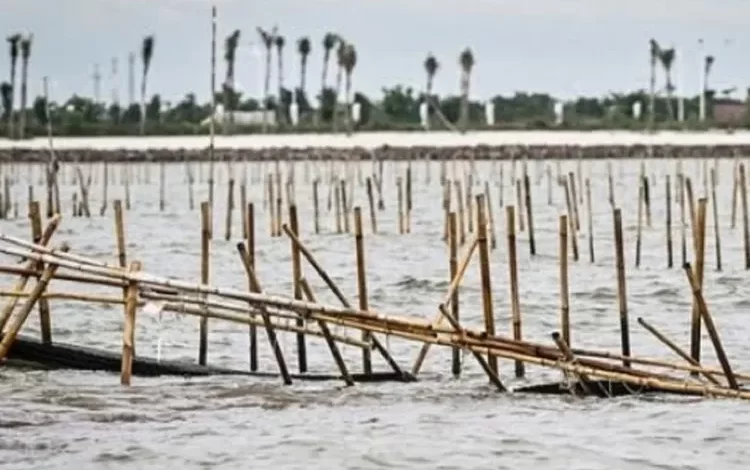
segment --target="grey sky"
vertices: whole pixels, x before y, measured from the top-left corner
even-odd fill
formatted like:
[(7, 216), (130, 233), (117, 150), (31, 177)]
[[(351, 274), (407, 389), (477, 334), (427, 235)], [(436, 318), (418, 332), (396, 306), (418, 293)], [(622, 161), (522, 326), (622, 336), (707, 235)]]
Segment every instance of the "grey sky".
[[(559, 96), (596, 95), (648, 87), (648, 38), (655, 37), (662, 45), (678, 47), (677, 85), (697, 94), (701, 64), (697, 38), (706, 38), (705, 51), (716, 55), (713, 84), (718, 88), (737, 86), (744, 96), (750, 64), (746, 59), (750, 36), (745, 23), (750, 16), (750, 2), (744, 0), (468, 0), (216, 0), (219, 9), (218, 80), (223, 76), (223, 38), (236, 28), (242, 29), (242, 43), (257, 42), (256, 26), (278, 26), (287, 39), (285, 59), (285, 82), (291, 86), (299, 82), (299, 63), (295, 44), (298, 37), (309, 34), (314, 44), (308, 74), (308, 88), (319, 88), (322, 58), (320, 42), (325, 31), (338, 32), (356, 45), (359, 59), (353, 77), (355, 90), (379, 94), (381, 86), (401, 83), (421, 89), (425, 81), (422, 61), (431, 50), (442, 64), (436, 80), (436, 93), (455, 93), (458, 89), (458, 53), (467, 45), (475, 51), (476, 63), (471, 95), (482, 98), (518, 90), (549, 92)], [(112, 85), (109, 76), (111, 58), (118, 55), (120, 68), (119, 95), (127, 99), (127, 53), (139, 50), (142, 35), (157, 34), (149, 91), (173, 100), (192, 90), (202, 99), (208, 96), (210, 60), (210, 0), (0, 0), (0, 35), (29, 31), (35, 34), (30, 70), (31, 94), (38, 92), (43, 74), (53, 78), (52, 98), (68, 97), (72, 92), (93, 95), (93, 64), (99, 62), (102, 72), (102, 98), (110, 98)], [(241, 87), (258, 96), (261, 87), (262, 65), (245, 45), (238, 55), (236, 77)], [(0, 63), (0, 78), (9, 76), (7, 52)]]

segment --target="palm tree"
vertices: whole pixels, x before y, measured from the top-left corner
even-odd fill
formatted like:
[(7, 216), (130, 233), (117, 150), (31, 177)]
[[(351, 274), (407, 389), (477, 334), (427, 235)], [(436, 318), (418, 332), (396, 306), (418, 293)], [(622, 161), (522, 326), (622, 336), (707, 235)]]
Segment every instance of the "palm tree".
[(236, 53), (241, 32), (237, 29), (225, 39), (225, 58), (227, 66), (225, 83), (223, 89), (223, 97), (225, 113), (224, 117), (223, 126), (225, 133), (230, 132), (234, 124), (234, 115), (233, 111), (234, 105), (234, 96), (235, 83), (234, 76)]
[(357, 55), (355, 47), (351, 44), (347, 44), (344, 49), (342, 59), (342, 66), (345, 72), (346, 77), (345, 92), (345, 120), (347, 133), (351, 133), (352, 126), (351, 105), (350, 107), (351, 99), (351, 79), (352, 73), (357, 61)]
[(297, 42), (297, 49), (300, 56), (300, 92), (304, 93), (305, 91), (307, 68), (309, 54), (311, 53), (311, 40), (307, 37), (300, 37)]
[(143, 67), (141, 87), (141, 112), (140, 131), (141, 135), (145, 135), (146, 115), (146, 90), (148, 73), (153, 54), (154, 44), (155, 39), (154, 35), (149, 35), (144, 38), (142, 43), (141, 56)]
[(671, 77), (671, 72), (675, 57), (675, 51), (672, 47), (668, 49), (664, 49), (660, 51), (660, 60), (665, 72), (665, 76), (667, 97), (667, 107), (669, 120), (673, 120), (674, 116), (672, 98), (672, 93), (674, 88)]
[(655, 39), (651, 38), (649, 42), (650, 46), (650, 89), (649, 104), (650, 126), (653, 127), (655, 116), (655, 103), (656, 81), (656, 71), (657, 61), (659, 60), (661, 48)]
[(325, 34), (323, 41), (324, 56), (323, 57), (323, 65), (321, 81), (320, 102), (318, 112), (319, 119), (321, 115), (323, 107), (323, 98), (327, 83), (328, 66), (332, 49), (334, 48), (339, 40), (339, 35), (330, 32)]
[(8, 82), (2, 82), (0, 85), (0, 99), (2, 103), (3, 113), (3, 117), (6, 117), (10, 123), (10, 111), (12, 104), (12, 85)]
[(439, 67), (439, 63), (432, 53), (429, 53), (424, 62), (424, 66), (427, 77), (425, 92), (425, 99), (428, 105), (428, 112), (426, 122), (426, 129), (429, 130), (431, 126), (430, 125), (431, 120), (430, 113), (430, 109), (432, 98), (432, 93), (434, 78)]
[(344, 65), (346, 59), (345, 56), (347, 48), (347, 42), (342, 38), (338, 36), (337, 63), (337, 70), (335, 90), (334, 100), (333, 125), (333, 131), (337, 133), (338, 127), (338, 105), (343, 75)]
[(715, 56), (709, 55), (704, 58), (704, 68), (703, 89), (702, 91), (703, 95), (701, 98), (701, 103), (703, 104), (703, 108), (701, 111), (701, 119), (703, 119), (705, 115), (705, 108), (707, 104), (706, 102), (708, 95), (709, 86), (708, 84), (708, 80), (710, 72), (715, 60)]
[(8, 135), (12, 140), (15, 136), (14, 130), (13, 109), (16, 86), (16, 66), (19, 53), (19, 42), (21, 41), (22, 35), (18, 33), (7, 37), (10, 49), (10, 80), (11, 92), (10, 107), (8, 110)]
[(33, 34), (30, 34), (22, 39), (20, 44), (22, 64), (21, 87), (21, 104), (19, 120), (20, 122), (18, 132), (19, 138), (23, 139), (25, 135), (26, 123), (26, 111), (28, 82), (28, 65), (30, 57), (33, 38)]
[(266, 31), (259, 27), (257, 27), (257, 31), (266, 50), (265, 65), (265, 73), (262, 105), (263, 115), (263, 132), (266, 132), (268, 124), (267, 119), (267, 106), (269, 94), (271, 69), (271, 60), (272, 48), (274, 44), (275, 29), (271, 32)]
[(283, 84), (283, 49), (285, 45), (285, 39), (283, 36), (276, 34), (274, 40), (274, 44), (277, 49), (278, 90), (277, 107), (277, 121), (281, 126), (285, 121), (285, 112), (283, 98), (284, 93)]
[(461, 80), (460, 84), (461, 88), (461, 105), (459, 117), (460, 125), (462, 132), (466, 132), (469, 118), (469, 102), (470, 80), (472, 70), (475, 63), (473, 54), (470, 48), (467, 48), (460, 54), (459, 61), (461, 68)]

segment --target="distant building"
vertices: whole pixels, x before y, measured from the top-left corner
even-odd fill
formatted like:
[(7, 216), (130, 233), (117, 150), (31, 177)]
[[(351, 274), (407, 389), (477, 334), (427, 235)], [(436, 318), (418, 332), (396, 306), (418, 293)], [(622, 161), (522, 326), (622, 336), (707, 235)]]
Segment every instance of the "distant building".
[(720, 124), (738, 126), (742, 124), (746, 121), (747, 113), (747, 105), (745, 102), (734, 99), (714, 99), (711, 104), (713, 109), (713, 118), (716, 123)]
[[(233, 111), (234, 124), (237, 126), (243, 126), (262, 125), (264, 121), (263, 118), (265, 112), (266, 116), (266, 123), (272, 127), (276, 125), (276, 114), (274, 110), (259, 110), (255, 111)], [(219, 125), (224, 121), (224, 108), (218, 104), (214, 115), (216, 123)], [(207, 126), (210, 122), (210, 118), (206, 118), (200, 125)]]

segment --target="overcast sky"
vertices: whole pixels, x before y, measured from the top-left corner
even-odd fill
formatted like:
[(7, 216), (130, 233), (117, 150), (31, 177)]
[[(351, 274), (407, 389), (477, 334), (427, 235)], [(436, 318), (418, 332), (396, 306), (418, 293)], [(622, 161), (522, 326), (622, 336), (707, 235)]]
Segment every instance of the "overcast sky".
[[(458, 54), (465, 47), (472, 47), (476, 60), (471, 94), (479, 99), (520, 90), (548, 92), (566, 98), (648, 87), (648, 39), (654, 37), (663, 45), (678, 48), (677, 86), (697, 94), (703, 54), (715, 54), (714, 85), (718, 88), (737, 86), (743, 92), (750, 83), (749, 32), (750, 0), (251, 0), (216, 0), (219, 17), (218, 33), (219, 81), (223, 75), (223, 38), (238, 27), (243, 34), (237, 60), (236, 75), (239, 86), (257, 96), (261, 88), (262, 66), (248, 44), (257, 42), (256, 25), (270, 29), (275, 23), (287, 39), (285, 83), (292, 85), (299, 82), (299, 60), (295, 50), (297, 37), (309, 35), (313, 43), (307, 86), (317, 89), (320, 85), (322, 37), (327, 30), (340, 33), (357, 47), (358, 61), (353, 77), (354, 89), (378, 95), (382, 86), (405, 84), (421, 90), (426, 80), (422, 64), (427, 52), (433, 52), (441, 63), (435, 85), (437, 93), (456, 93), (459, 82)], [(119, 57), (120, 78), (117, 83), (122, 100), (127, 98), (127, 53), (139, 50), (143, 35), (157, 35), (148, 93), (159, 93), (172, 101), (193, 90), (202, 99), (208, 96), (210, 69), (210, 0), (0, 0), (0, 32), (6, 36), (16, 31), (35, 33), (30, 70), (30, 93), (39, 92), (43, 75), (52, 77), (52, 99), (66, 97), (75, 92), (92, 96), (94, 63), (102, 64), (102, 100), (111, 97), (110, 64), (113, 56)], [(0, 64), (0, 77), (9, 77), (7, 54)], [(698, 52), (698, 38), (705, 38), (704, 52)]]

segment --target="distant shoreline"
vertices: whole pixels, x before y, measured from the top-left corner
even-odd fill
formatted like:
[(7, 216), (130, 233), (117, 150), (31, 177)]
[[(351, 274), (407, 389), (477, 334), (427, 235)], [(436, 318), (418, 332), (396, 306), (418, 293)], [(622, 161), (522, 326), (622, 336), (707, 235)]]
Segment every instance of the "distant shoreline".
[[(215, 160), (220, 161), (230, 159), (243, 160), (312, 159), (424, 159), (447, 160), (455, 158), (498, 159), (527, 158), (609, 158), (642, 157), (651, 152), (654, 157), (692, 157), (750, 155), (750, 131), (740, 130), (730, 133), (723, 131), (664, 131), (653, 133), (626, 131), (477, 131), (460, 134), (448, 132), (380, 132), (358, 133), (348, 136), (344, 134), (276, 134), (215, 136)], [(209, 159), (207, 136), (150, 136), (146, 137), (62, 137), (54, 139), (53, 144), (59, 159), (63, 161), (185, 161), (205, 161)], [(45, 161), (49, 158), (47, 138), (35, 138), (22, 141), (0, 140), (0, 160), (22, 162)]]

